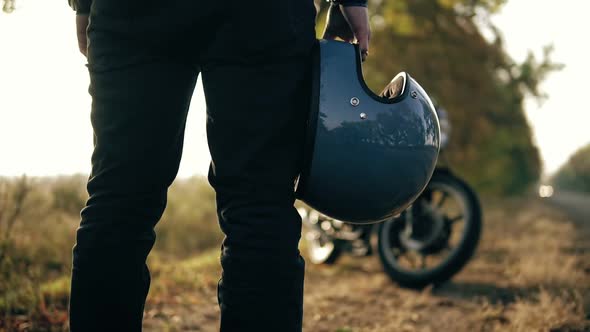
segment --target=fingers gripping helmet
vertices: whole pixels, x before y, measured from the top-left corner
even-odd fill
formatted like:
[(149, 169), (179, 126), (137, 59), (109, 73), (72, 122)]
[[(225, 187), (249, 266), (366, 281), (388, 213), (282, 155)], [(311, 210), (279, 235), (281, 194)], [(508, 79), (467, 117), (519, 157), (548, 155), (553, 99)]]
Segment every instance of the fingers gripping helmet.
[(307, 131), (304, 166), (297, 185), (297, 197), (318, 211), (330, 217), (352, 223), (372, 223), (388, 219), (402, 212), (413, 202), (426, 186), (432, 175), (438, 156), (440, 144), (440, 132), (438, 119), (432, 103), (423, 88), (406, 73), (400, 73), (387, 86), (381, 94), (377, 95), (370, 91), (363, 80), (358, 46), (336, 41), (320, 40), (314, 71), (314, 83), (311, 108)]

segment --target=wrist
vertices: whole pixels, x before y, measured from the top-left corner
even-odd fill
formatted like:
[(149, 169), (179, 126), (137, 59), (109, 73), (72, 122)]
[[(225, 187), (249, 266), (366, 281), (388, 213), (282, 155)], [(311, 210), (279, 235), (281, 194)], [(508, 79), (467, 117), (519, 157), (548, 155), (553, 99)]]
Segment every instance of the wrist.
[(77, 15), (87, 15), (90, 13), (90, 9), (92, 2), (92, 0), (68, 0), (69, 4), (73, 10), (75, 10)]
[(367, 7), (367, 0), (328, 0), (332, 3), (341, 5), (345, 7), (354, 6)]

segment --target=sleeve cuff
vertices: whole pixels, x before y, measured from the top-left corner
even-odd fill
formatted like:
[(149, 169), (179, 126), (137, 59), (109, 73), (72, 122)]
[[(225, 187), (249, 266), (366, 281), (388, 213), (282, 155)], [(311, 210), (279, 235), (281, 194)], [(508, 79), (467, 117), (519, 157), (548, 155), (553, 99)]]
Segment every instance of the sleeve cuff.
[(92, 0), (68, 0), (70, 7), (74, 10), (75, 10), (77, 14), (83, 15), (85, 14), (89, 14), (91, 5), (92, 4)]
[(331, 2), (347, 7), (350, 6), (356, 6), (367, 7), (367, 0), (332, 0)]

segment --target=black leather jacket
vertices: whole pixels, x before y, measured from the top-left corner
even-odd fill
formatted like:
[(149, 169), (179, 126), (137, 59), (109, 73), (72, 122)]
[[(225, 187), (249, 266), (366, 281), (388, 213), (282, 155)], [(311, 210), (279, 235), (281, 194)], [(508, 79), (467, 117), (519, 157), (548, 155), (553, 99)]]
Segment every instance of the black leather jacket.
[[(93, 0), (68, 0), (70, 6), (79, 14), (87, 14), (90, 12), (90, 8)], [(346, 6), (362, 6), (367, 7), (367, 0), (332, 0), (331, 2), (337, 3)]]

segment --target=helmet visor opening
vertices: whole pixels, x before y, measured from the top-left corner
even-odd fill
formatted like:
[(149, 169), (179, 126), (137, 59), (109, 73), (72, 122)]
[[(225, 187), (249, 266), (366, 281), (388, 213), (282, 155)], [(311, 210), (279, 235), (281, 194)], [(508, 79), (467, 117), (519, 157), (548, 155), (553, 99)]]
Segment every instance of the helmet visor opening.
[(389, 99), (394, 99), (400, 96), (404, 93), (406, 85), (407, 80), (405, 72), (401, 72), (395, 76), (392, 80), (382, 91), (378, 96)]

